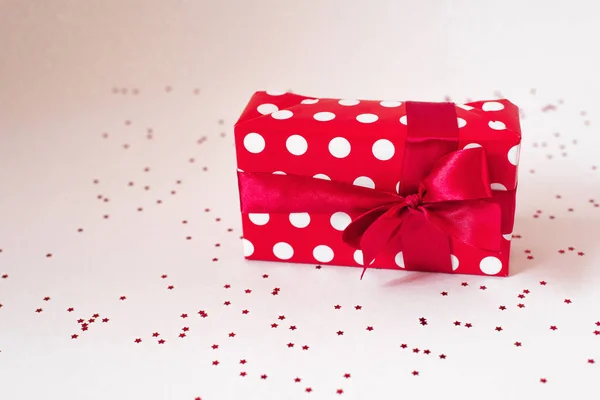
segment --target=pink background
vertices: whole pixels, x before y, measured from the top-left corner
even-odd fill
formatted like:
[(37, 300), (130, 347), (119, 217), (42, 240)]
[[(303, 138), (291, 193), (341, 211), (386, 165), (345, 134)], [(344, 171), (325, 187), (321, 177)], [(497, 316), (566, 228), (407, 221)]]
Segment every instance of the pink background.
[[(596, 135), (600, 18), (594, 1), (301, 1), (21, 1), (0, 2), (0, 305), (0, 399), (212, 399), (457, 398), (463, 399), (594, 398), (600, 361), (599, 262), (600, 172), (596, 168), (600, 136)], [(232, 126), (252, 93), (261, 89), (281, 89), (318, 97), (429, 100), (506, 97), (520, 106), (524, 113), (517, 213), (511, 278), (440, 275), (370, 270), (361, 282), (358, 269), (244, 261), (241, 247)]]

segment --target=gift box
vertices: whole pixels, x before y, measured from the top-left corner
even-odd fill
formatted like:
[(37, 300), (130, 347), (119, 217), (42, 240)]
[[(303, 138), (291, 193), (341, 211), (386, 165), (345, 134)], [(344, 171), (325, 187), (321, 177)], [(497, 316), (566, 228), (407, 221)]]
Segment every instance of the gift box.
[(514, 218), (520, 143), (521, 139), (518, 107), (504, 99), (468, 103), (355, 100), (306, 97), (298, 94), (260, 91), (254, 94), (235, 125), (235, 137), (242, 222), (244, 255), (251, 260), (258, 260), (360, 267), (365, 267), (465, 274), (507, 276), (509, 272), (509, 257)]

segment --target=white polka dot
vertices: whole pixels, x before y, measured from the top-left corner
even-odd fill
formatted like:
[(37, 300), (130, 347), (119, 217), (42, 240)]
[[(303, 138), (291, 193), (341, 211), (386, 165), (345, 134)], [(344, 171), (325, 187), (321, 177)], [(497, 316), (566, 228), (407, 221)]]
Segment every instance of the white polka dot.
[(256, 225), (262, 226), (263, 225), (267, 224), (270, 218), (269, 214), (267, 213), (249, 213), (248, 216), (251, 222), (252, 222)]
[(280, 175), (286, 175), (286, 173), (282, 171), (275, 171), (271, 174)]
[(391, 141), (384, 139), (379, 139), (373, 144), (372, 148), (372, 152), (374, 156), (378, 159), (383, 161), (388, 160), (392, 158), (395, 152), (395, 148)]
[(465, 110), (469, 111), (474, 109), (474, 107), (467, 105), (461, 104), (457, 104), (456, 106)]
[(268, 90), (265, 92), (269, 95), (274, 96), (278, 96), (282, 95), (286, 93), (285, 91), (277, 90)]
[(316, 246), (313, 250), (313, 255), (316, 260), (322, 263), (327, 263), (333, 260), (334, 254), (333, 250), (329, 247), (325, 245), (318, 245), (320, 246)]
[(491, 189), (492, 190), (501, 191), (505, 191), (507, 190), (506, 186), (500, 183), (491, 183), (490, 187)]
[(400, 191), (400, 182), (401, 181), (397, 182), (396, 187), (396, 193), (398, 193), (399, 195)]
[(459, 266), (459, 260), (455, 255), (451, 254), (451, 266), (453, 271), (455, 271)]
[(287, 260), (291, 258), (293, 256), (294, 252), (292, 246), (285, 242), (278, 242), (280, 243), (276, 243), (273, 247), (273, 252), (276, 257), (283, 260)]
[(309, 225), (309, 224), (311, 220), (310, 215), (307, 213), (291, 213), (289, 216), (289, 220), (292, 225), (298, 228), (304, 228)]
[(381, 101), (380, 104), (381, 106), (389, 108), (397, 107), (401, 105), (402, 103), (403, 102), (395, 101)]
[(330, 221), (331, 224), (333, 228), (339, 231), (342, 231), (346, 229), (346, 228), (352, 221), (351, 217), (346, 213), (342, 212), (336, 212), (331, 216)]
[(275, 119), (280, 120), (288, 119), (292, 117), (293, 115), (292, 111), (288, 110), (282, 110), (274, 112), (270, 115)]
[(498, 111), (504, 109), (504, 105), (502, 103), (498, 102), (487, 102), (482, 105), (482, 110), (485, 111)]
[(327, 121), (333, 120), (335, 118), (335, 114), (331, 112), (319, 112), (313, 115), (315, 120), (324, 122)]
[(397, 253), (394, 259), (395, 263), (401, 268), (405, 268), (403, 255), (401, 250), (399, 253)]
[(512, 238), (512, 233), (508, 233), (510, 234), (504, 234), (502, 235), (505, 240), (510, 241)]
[(405, 115), (400, 118), (400, 123), (404, 124), (402, 125), (407, 125), (407, 116)]
[[(364, 265), (364, 261), (363, 254), (362, 250), (356, 250), (353, 255), (353, 257), (356, 263), (360, 265)], [(370, 265), (374, 263), (375, 260), (372, 260), (370, 264)]]
[(508, 161), (513, 165), (518, 165), (520, 153), (520, 145), (516, 145), (511, 148), (508, 152), (507, 157), (508, 157)]
[(464, 119), (459, 117), (460, 118), (457, 118), (458, 129), (459, 128), (461, 128), (467, 125), (467, 121)]
[(499, 121), (490, 121), (488, 124), (490, 128), (494, 129), (495, 130), (502, 130), (506, 129), (506, 125), (503, 122)]
[(363, 252), (360, 250), (356, 250), (353, 255), (353, 257), (356, 263), (360, 265), (363, 265), (364, 261), (363, 260)]
[(312, 177), (314, 178), (326, 180), (331, 180), (327, 175), (323, 174), (317, 174)]
[(308, 144), (305, 138), (299, 135), (291, 135), (286, 141), (286, 147), (290, 153), (294, 155), (299, 156), (303, 154), (307, 151)]
[(482, 272), (488, 275), (494, 275), (500, 272), (502, 268), (502, 263), (497, 257), (489, 256), (482, 259), (480, 263), (480, 268)]
[(343, 106), (353, 106), (359, 104), (359, 102), (358, 100), (350, 99), (341, 99), (343, 100), (339, 100), (338, 103)]
[(334, 157), (339, 158), (344, 158), (349, 155), (351, 148), (350, 142), (346, 139), (342, 137), (336, 137), (330, 141), (328, 147), (329, 151)]
[(274, 113), (272, 112), (278, 111), (278, 107), (276, 105), (268, 103), (264, 104), (262, 104), (257, 107), (257, 111), (262, 114), (264, 115)]
[(259, 153), (263, 151), (265, 147), (265, 140), (260, 134), (256, 133), (248, 133), (244, 138), (243, 143), (245, 148), (250, 152), (255, 154)]
[(252, 243), (248, 240), (244, 238), (242, 239), (243, 245), (243, 252), (245, 257), (249, 257), (250, 256), (254, 253), (254, 247)]
[(364, 113), (366, 114), (361, 114), (356, 117), (357, 121), (361, 122), (362, 123), (372, 123), (378, 120), (379, 117), (377, 115), (368, 113)]
[(353, 184), (357, 186), (360, 186), (373, 189), (375, 188), (375, 184), (373, 180), (371, 178), (364, 176), (360, 176), (354, 180)]
[(469, 149), (483, 147), (480, 144), (476, 143), (470, 143), (466, 145), (463, 149)]
[(315, 104), (320, 100), (316, 99), (305, 99), (301, 101), (301, 104)]

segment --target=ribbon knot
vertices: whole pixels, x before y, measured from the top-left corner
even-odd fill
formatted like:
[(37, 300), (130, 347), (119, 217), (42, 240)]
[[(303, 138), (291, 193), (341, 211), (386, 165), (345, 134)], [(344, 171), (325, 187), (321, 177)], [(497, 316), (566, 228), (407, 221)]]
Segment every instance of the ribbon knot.
[(422, 201), (422, 197), (421, 195), (417, 193), (418, 194), (412, 194), (405, 197), (405, 201), (406, 205), (410, 208), (416, 208), (421, 205)]

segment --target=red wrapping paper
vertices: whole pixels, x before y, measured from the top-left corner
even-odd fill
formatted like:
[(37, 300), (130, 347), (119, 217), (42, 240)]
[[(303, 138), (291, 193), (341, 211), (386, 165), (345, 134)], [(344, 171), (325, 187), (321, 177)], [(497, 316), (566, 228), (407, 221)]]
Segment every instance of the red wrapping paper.
[[(236, 150), (239, 171), (243, 173), (264, 173), (306, 177), (363, 186), (390, 193), (410, 194), (415, 188), (407, 175), (404, 188), (402, 183), (407, 161), (412, 155), (405, 151), (409, 121), (405, 102), (389, 101), (318, 99), (289, 93), (283, 94), (257, 92), (251, 99), (235, 126)], [(492, 199), (501, 209), (501, 243), (499, 252), (482, 250), (454, 239), (450, 239), (451, 267), (446, 273), (508, 276), (510, 241), (513, 227), (520, 139), (518, 108), (507, 100), (473, 102), (455, 107), (458, 131), (458, 149), (482, 148), (486, 154)], [(244, 236), (244, 253), (247, 259), (363, 267), (362, 252), (342, 241), (342, 232), (360, 213), (334, 211), (326, 212), (269, 212), (269, 203), (258, 213), (242, 212)], [(401, 251), (389, 246), (378, 253), (370, 268), (402, 269), (406, 268)]]

